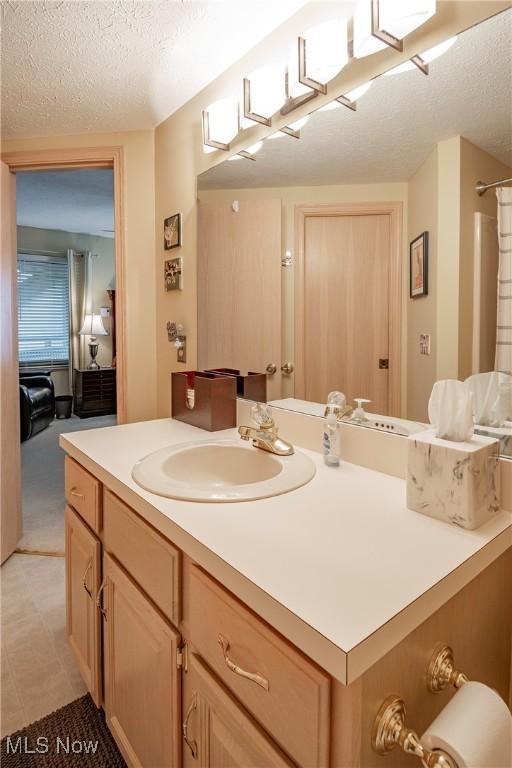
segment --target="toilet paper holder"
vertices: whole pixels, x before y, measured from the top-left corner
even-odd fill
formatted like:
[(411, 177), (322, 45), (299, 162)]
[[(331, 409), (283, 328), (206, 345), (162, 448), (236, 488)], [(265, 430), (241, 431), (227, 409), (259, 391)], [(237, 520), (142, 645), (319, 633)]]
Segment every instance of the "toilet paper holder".
[(464, 683), (468, 682), (468, 676), (455, 668), (454, 654), (451, 647), (443, 643), (439, 643), (435, 648), (433, 652), (427, 669), (426, 682), (428, 691), (432, 693), (438, 693), (445, 689), (448, 685), (452, 685), (457, 689), (461, 688)]
[[(421, 742), (416, 732), (406, 726), (405, 718), (406, 714), (405, 703), (400, 697), (393, 695), (384, 700), (375, 719), (372, 731), (371, 741), (373, 750), (379, 755), (383, 755), (399, 745), (405, 753), (419, 757), (425, 768), (458, 768), (457, 764), (452, 757), (442, 750), (429, 750)], [(435, 648), (427, 666), (426, 681), (428, 692), (438, 693), (451, 684), (458, 689), (468, 681), (468, 676), (456, 669), (453, 650), (444, 643), (439, 643)]]
[(406, 726), (405, 719), (406, 711), (404, 702), (400, 697), (392, 695), (385, 699), (381, 706), (374, 722), (371, 739), (372, 748), (378, 755), (384, 755), (399, 745), (406, 754), (419, 757), (424, 768), (458, 768), (457, 764), (452, 757), (442, 750), (430, 750), (422, 744), (416, 732)]

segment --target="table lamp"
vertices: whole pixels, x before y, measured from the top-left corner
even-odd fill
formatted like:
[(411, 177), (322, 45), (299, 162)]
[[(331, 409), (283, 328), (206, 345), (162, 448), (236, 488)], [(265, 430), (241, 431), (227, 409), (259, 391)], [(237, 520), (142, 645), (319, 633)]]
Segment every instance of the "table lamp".
[(88, 346), (91, 360), (87, 368), (89, 370), (96, 370), (100, 368), (99, 364), (96, 362), (96, 358), (99, 346), (96, 337), (101, 336), (108, 335), (108, 333), (104, 327), (101, 316), (97, 314), (86, 314), (83, 325), (79, 332), (79, 335), (89, 335), (90, 338)]

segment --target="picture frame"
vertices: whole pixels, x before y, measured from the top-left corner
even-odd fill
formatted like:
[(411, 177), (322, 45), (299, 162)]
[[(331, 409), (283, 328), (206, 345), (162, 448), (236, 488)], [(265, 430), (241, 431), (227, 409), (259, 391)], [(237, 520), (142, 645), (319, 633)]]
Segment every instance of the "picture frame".
[(176, 213), (164, 219), (164, 250), (168, 250), (182, 246), (182, 213)]
[(164, 282), (166, 291), (181, 290), (183, 289), (183, 262), (181, 257), (166, 260), (164, 264)]
[(410, 243), (410, 262), (409, 266), (410, 280), (410, 297), (415, 298), (428, 295), (428, 231), (424, 231)]

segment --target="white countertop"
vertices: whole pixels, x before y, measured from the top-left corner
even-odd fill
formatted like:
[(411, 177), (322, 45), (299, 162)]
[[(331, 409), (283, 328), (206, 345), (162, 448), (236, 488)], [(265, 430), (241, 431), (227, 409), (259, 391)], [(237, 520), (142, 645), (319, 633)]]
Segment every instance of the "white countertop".
[[(408, 634), (512, 544), (512, 515), (504, 511), (476, 531), (468, 531), (408, 510), (405, 506), (405, 481), (346, 462), (338, 468), (325, 467), (321, 454), (302, 449), (316, 463), (317, 474), (307, 486), (277, 497), (242, 503), (197, 503), (167, 499), (142, 490), (131, 478), (132, 465), (141, 457), (167, 445), (208, 437), (212, 434), (177, 421), (167, 419), (64, 434), (60, 445), (172, 541), (344, 684), (351, 682)], [(228, 430), (215, 436), (236, 436), (236, 430)]]

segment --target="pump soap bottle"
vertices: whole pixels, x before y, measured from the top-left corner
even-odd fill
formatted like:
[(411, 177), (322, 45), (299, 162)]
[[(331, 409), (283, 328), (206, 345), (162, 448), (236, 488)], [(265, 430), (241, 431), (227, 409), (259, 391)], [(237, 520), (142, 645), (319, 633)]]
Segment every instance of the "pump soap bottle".
[(338, 416), (346, 405), (346, 398), (344, 394), (337, 391), (329, 393), (326, 407), (323, 436), (323, 445), (324, 461), (327, 466), (340, 466), (341, 447), (340, 442), (340, 426), (338, 420)]

